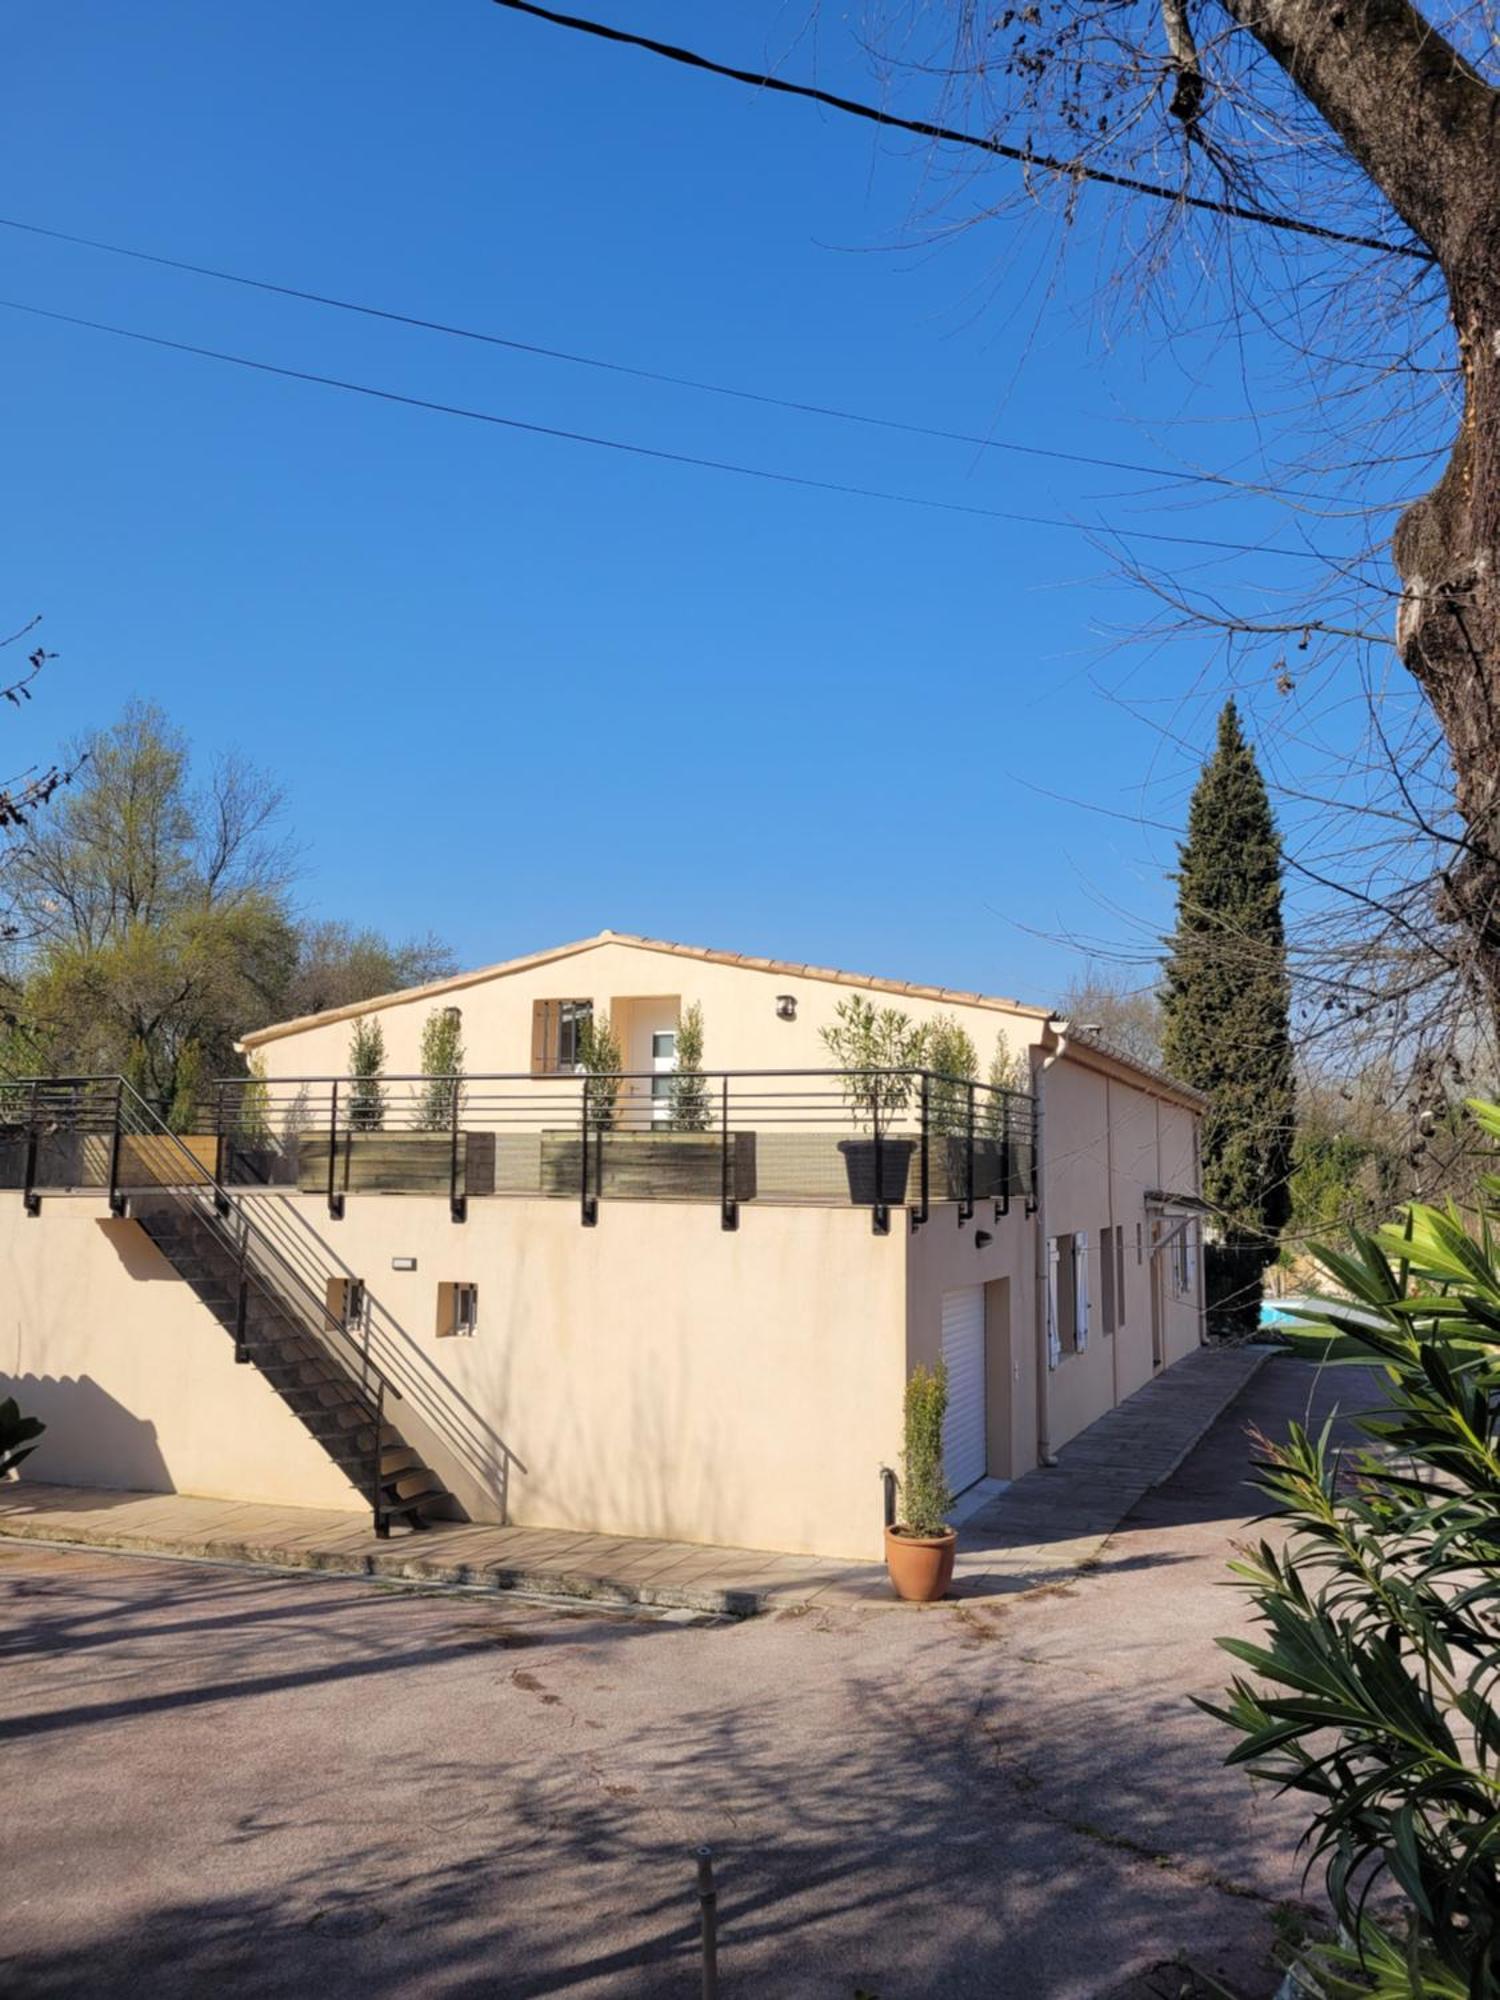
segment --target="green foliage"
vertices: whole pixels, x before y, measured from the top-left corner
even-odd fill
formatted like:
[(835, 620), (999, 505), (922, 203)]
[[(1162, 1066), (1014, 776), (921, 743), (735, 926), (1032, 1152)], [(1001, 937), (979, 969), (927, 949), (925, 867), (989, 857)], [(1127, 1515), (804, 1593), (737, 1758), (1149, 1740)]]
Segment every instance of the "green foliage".
[[(1500, 1582), (1500, 1265), (1492, 1223), (1500, 1202), (1500, 1175), (1486, 1174), (1481, 1213), (1411, 1204), (1397, 1226), (1352, 1234), (1350, 1249), (1317, 1253), (1342, 1297), (1325, 1296), (1286, 1337), (1301, 1353), (1321, 1361), (1378, 1364), (1386, 1400), (1356, 1421), (1361, 1445), (1342, 1453), (1326, 1425), (1317, 1435), (1294, 1425), (1286, 1442), (1262, 1447), (1256, 1481), (1281, 1514), (1285, 1542), (1263, 1541), (1234, 1565), (1265, 1628), (1257, 1639), (1219, 1642), (1251, 1673), (1234, 1678), (1224, 1707), (1209, 1708), (1241, 1737), (1229, 1760), (1309, 1802), (1309, 1853), (1323, 1867), (1336, 1914), (1352, 1949), (1309, 1948), (1308, 1957), (1330, 1995), (1500, 1997), (1500, 1710), (1496, 1703)], [(1370, 1911), (1371, 1881), (1403, 1899), (1404, 1923)], [(1500, 1107), (1474, 1105), (1475, 1120), (1491, 1138), (1500, 1137)]]
[(822, 1038), (838, 1069), (844, 1072), (843, 1087), (858, 1123), (873, 1127), (878, 1117), (882, 1125), (909, 1105), (918, 1082), (915, 1073), (925, 1066), (928, 1032), (897, 1007), (877, 1008), (861, 995), (853, 995), (837, 1004), (834, 1022), (823, 1027)]
[(998, 1036), (987, 1077), (988, 1089), (983, 1095), (982, 1129), (988, 1137), (1001, 1137), (1005, 1129), (1007, 1101), (1003, 1093), (1029, 1094), (1032, 1087), (1029, 1059), (1024, 1048), (1011, 1051), (1003, 1033)]
[(901, 1525), (913, 1535), (932, 1536), (943, 1533), (952, 1499), (944, 1473), (942, 1431), (948, 1400), (947, 1365), (941, 1360), (932, 1369), (918, 1365), (907, 1380), (904, 1401), (904, 1439), (901, 1490)]
[(0, 1402), (0, 1478), (14, 1471), (35, 1447), (32, 1441), (44, 1432), (46, 1425), (38, 1418), (21, 1416), (16, 1400), (9, 1397)]
[(149, 1101), (169, 1114), (184, 1094), (180, 1064), (213, 1077), (237, 1068), (236, 1036), (271, 1017), (296, 956), (296, 934), (286, 899), (287, 861), (269, 835), (280, 801), (270, 782), (234, 759), (221, 761), (200, 785), (193, 774), (186, 742), (157, 709), (134, 704), (117, 723), (76, 747), (84, 762), (74, 784), (13, 854), (9, 876), (26, 945), (20, 961), (19, 1012), (44, 1050), (46, 1069), (128, 1074)]
[(173, 1095), (166, 1119), (173, 1132), (190, 1133), (198, 1129), (207, 1081), (202, 1049), (196, 1041), (190, 1040), (184, 1043), (178, 1055), (173, 1080)]
[(348, 1121), (351, 1128), (357, 1130), (378, 1130), (384, 1125), (387, 1105), (386, 1093), (379, 1080), (385, 1065), (386, 1053), (382, 1026), (376, 1018), (361, 1015), (355, 1021), (351, 1037), (348, 1063), (351, 1082), (349, 1097)]
[(138, 703), (68, 752), (78, 775), (7, 853), (7, 894), (22, 941), (6, 949), (0, 980), (5, 1016), (30, 1042), (30, 1071), (122, 1073), (168, 1117), (187, 1098), (181, 1063), (208, 1080), (240, 1072), (237, 1038), (269, 1021), (358, 1001), (451, 971), (451, 956), (432, 938), (404, 945), (336, 923), (298, 924), (290, 907), (291, 856), (274, 835), (281, 797), (268, 777), (231, 756), (206, 771), (195, 769), (187, 741), (159, 709)]
[(464, 1058), (461, 1014), (455, 1006), (440, 1006), (430, 1011), (423, 1026), (420, 1045), (419, 1068), (426, 1081), (416, 1107), (415, 1126), (422, 1130), (448, 1130), (461, 1107)]
[(589, 1079), (587, 1087), (588, 1117), (590, 1125), (603, 1130), (611, 1130), (615, 1123), (620, 1086), (619, 1073), (622, 1067), (622, 1053), (618, 1037), (606, 1012), (593, 1012), (579, 1022), (577, 1045), (581, 1069)]
[(1268, 1262), (1290, 1212), (1289, 1179), (1295, 1116), (1288, 973), (1283, 923), (1281, 846), (1263, 779), (1231, 700), (1220, 715), (1217, 745), (1192, 796), (1186, 840), (1180, 851), (1176, 924), (1165, 969), (1163, 1052), (1167, 1069), (1210, 1099), (1202, 1132), (1203, 1194), (1228, 1215), (1227, 1239), (1257, 1245)]
[(248, 1079), (238, 1094), (235, 1123), (236, 1135), (247, 1146), (264, 1146), (271, 1139), (270, 1100), (264, 1056), (257, 1051), (248, 1060)]
[[(939, 1013), (927, 1025), (925, 1036), (924, 1066), (934, 1074), (929, 1085), (929, 1130), (937, 1135), (966, 1133), (971, 1093), (962, 1088), (962, 1082), (978, 1078), (978, 1054), (973, 1041), (960, 1022), (951, 1014)], [(975, 1092), (976, 1125), (982, 1112)]]
[(701, 1003), (693, 1002), (681, 1013), (676, 1040), (676, 1070), (672, 1078), (670, 1123), (672, 1129), (685, 1132), (703, 1132), (710, 1128), (710, 1104), (707, 1084), (701, 1073), (704, 1049), (704, 1032)]

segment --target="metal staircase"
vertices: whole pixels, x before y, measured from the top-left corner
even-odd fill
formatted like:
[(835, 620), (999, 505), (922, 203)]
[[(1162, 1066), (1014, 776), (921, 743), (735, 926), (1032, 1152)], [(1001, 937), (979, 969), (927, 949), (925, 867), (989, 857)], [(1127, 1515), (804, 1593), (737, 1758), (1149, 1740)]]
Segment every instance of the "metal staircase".
[(120, 1078), (48, 1079), (51, 1118), (65, 1112), (69, 1126), (93, 1144), (112, 1210), (135, 1221), (234, 1340), (236, 1360), (255, 1367), (332, 1460), (370, 1501), (377, 1536), (389, 1536), (393, 1523), (418, 1531), (452, 1510), (447, 1488), (403, 1437), (390, 1412), (399, 1392), (371, 1355), (369, 1324), (348, 1325), (329, 1301), (330, 1282), (346, 1275), (319, 1252), (318, 1238), (281, 1215), (275, 1196), (243, 1198), (219, 1183), (210, 1167)]

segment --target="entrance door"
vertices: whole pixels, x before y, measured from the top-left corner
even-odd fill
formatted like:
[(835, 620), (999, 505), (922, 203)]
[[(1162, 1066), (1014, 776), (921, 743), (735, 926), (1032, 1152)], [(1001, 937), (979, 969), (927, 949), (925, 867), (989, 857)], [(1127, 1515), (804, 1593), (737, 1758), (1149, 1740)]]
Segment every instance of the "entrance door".
[(653, 1032), (651, 1040), (651, 1121), (654, 1126), (670, 1121), (672, 1113), (673, 1088), (671, 1077), (676, 1068), (676, 1049), (677, 1037), (675, 1029)]
[(975, 1285), (944, 1293), (942, 1300), (942, 1353), (948, 1372), (948, 1404), (943, 1426), (943, 1450), (946, 1479), (955, 1496), (987, 1475), (984, 1286)]

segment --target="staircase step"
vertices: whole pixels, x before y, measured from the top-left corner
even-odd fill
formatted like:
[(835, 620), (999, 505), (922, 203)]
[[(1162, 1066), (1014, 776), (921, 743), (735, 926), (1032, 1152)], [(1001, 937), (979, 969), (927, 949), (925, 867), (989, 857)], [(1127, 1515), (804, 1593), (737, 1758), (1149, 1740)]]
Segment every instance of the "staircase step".
[[(439, 1517), (449, 1496), (443, 1483), (389, 1421), (374, 1422), (376, 1391), (361, 1384), (357, 1359), (339, 1353), (331, 1328), (320, 1324), (316, 1286), (305, 1300), (272, 1265), (259, 1280), (252, 1240), (247, 1267), (228, 1230), (220, 1231), (204, 1210), (166, 1201), (154, 1206), (132, 1199), (130, 1213), (213, 1318), (242, 1341), (242, 1351), (305, 1429), (363, 1493), (369, 1490), (371, 1454), (379, 1449), (380, 1520), (415, 1532), (425, 1529), (428, 1516)], [(250, 1280), (241, 1304), (242, 1279)]]
[(382, 1492), (401, 1502), (438, 1498), (443, 1492), (441, 1484), (427, 1468), (423, 1467), (419, 1470), (400, 1474), (393, 1480), (382, 1479)]

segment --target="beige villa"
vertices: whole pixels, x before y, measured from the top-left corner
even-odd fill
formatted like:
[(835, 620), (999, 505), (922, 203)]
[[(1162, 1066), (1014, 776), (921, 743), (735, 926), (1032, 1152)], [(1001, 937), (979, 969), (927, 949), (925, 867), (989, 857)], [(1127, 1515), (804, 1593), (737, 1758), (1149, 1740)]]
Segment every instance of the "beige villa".
[[(6, 1273), (0, 1385), (50, 1426), (27, 1473), (57, 1481), (374, 1511), (382, 1531), (457, 1517), (862, 1558), (879, 1554), (908, 1371), (942, 1355), (952, 1390), (944, 1447), (957, 1494), (1027, 1471), (1202, 1340), (1197, 1095), (1037, 1008), (1006, 999), (609, 933), (245, 1036), (251, 1076), (211, 1087), (192, 1132), (174, 1136), (118, 1079), (38, 1079), (0, 1087), (0, 1266)], [(823, 1035), (854, 1002), (964, 1029), (978, 1053), (977, 1079), (836, 1060)], [(437, 1013), (462, 1038), (463, 1076), (422, 1076), (423, 1030)], [(358, 1018), (382, 1028), (383, 1073), (351, 1077), (351, 1036)], [(608, 1022), (619, 1042), (618, 1071), (582, 1067), (591, 1030)], [(689, 1009), (703, 1025), (701, 1069), (682, 1070), (677, 1041)]]

